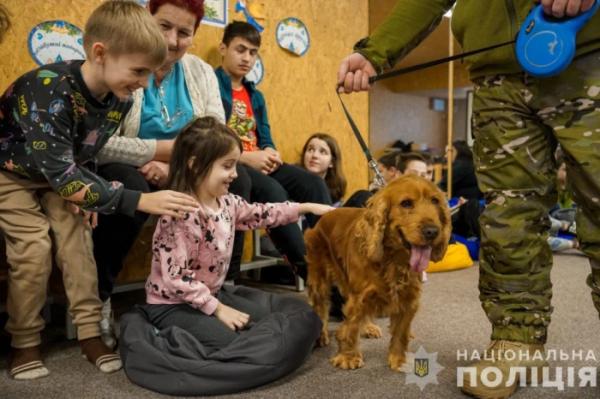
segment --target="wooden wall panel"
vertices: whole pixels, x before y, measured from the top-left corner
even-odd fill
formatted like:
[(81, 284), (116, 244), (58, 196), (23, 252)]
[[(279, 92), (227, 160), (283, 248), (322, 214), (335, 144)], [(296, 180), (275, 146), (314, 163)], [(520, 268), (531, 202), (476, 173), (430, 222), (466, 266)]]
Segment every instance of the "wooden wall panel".
[[(286, 0), (264, 0), (265, 24), (261, 54), (266, 70), (265, 78), (258, 88), (265, 94), (274, 139), (285, 161), (295, 163), (305, 139), (315, 131), (328, 132), (336, 137), (340, 143), (344, 156), (344, 169), (349, 178), (349, 192), (367, 186), (367, 171), (366, 162), (342, 113), (334, 92), (337, 68), (341, 59), (350, 52), (353, 44), (368, 33), (368, 0), (347, 0), (336, 2), (317, 0), (292, 1)], [(52, 2), (41, 0), (2, 0), (13, 15), (13, 27), (0, 46), (0, 91), (4, 90), (16, 77), (36, 66), (29, 54), (27, 46), (27, 36), (32, 27), (45, 20), (64, 19), (83, 29), (87, 16), (102, 0), (59, 0)], [(292, 16), (300, 19), (308, 26), (312, 48), (302, 57), (298, 57), (279, 48), (275, 41), (275, 30), (279, 20)], [(222, 29), (201, 24), (190, 51), (216, 66), (221, 62), (217, 47), (222, 35)], [(356, 94), (344, 97), (368, 143), (368, 94)], [(235, 2), (230, 0), (230, 20), (244, 18), (239, 14), (234, 13), (233, 6)]]

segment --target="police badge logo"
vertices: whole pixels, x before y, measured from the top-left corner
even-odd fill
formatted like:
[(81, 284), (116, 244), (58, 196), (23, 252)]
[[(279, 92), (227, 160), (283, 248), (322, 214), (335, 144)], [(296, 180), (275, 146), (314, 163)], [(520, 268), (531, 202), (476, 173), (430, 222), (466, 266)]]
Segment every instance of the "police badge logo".
[[(412, 383), (417, 384), (422, 391), (427, 384), (438, 384), (437, 375), (444, 367), (437, 363), (437, 353), (427, 353), (421, 345), (416, 353), (407, 353), (406, 362), (407, 360), (406, 371), (407, 373), (405, 382), (408, 384)], [(411, 368), (410, 362), (414, 362)]]
[(429, 359), (425, 358), (415, 358), (414, 363), (414, 373), (421, 378), (426, 376), (429, 372)]

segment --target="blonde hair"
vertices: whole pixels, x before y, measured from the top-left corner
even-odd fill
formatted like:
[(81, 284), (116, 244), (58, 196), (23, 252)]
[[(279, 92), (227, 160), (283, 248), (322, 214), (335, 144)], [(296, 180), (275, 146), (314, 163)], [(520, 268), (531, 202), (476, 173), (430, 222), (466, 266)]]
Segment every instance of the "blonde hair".
[(93, 43), (100, 42), (107, 46), (109, 53), (117, 55), (137, 53), (144, 54), (158, 67), (164, 63), (167, 53), (167, 44), (159, 27), (152, 15), (143, 7), (133, 1), (123, 0), (111, 0), (104, 3), (94, 10), (87, 21), (83, 38), (84, 48), (89, 58)]

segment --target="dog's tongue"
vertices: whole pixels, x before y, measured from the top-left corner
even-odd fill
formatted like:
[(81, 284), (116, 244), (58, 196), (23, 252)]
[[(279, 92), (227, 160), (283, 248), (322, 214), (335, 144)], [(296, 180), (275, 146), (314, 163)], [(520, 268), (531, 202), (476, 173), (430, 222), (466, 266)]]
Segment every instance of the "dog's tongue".
[(428, 267), (432, 249), (431, 246), (417, 246), (413, 245), (411, 248), (410, 265), (411, 269), (416, 272), (422, 272)]

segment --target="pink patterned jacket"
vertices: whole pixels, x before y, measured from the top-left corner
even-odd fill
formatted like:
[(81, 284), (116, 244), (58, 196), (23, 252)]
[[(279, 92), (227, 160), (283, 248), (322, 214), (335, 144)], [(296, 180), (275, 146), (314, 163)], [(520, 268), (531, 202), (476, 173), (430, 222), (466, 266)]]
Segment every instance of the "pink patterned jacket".
[(231, 258), (234, 234), (235, 230), (247, 230), (271, 227), (288, 224), (298, 220), (299, 205), (295, 203), (280, 203), (250, 204), (234, 194), (227, 194), (217, 199), (220, 206), (217, 212), (205, 208), (193, 213), (188, 213), (180, 220), (167, 216), (160, 217), (153, 238), (153, 255), (151, 273), (146, 282), (146, 299), (148, 304), (175, 304), (186, 303), (210, 315), (215, 311), (218, 301), (216, 297), (225, 279)]

